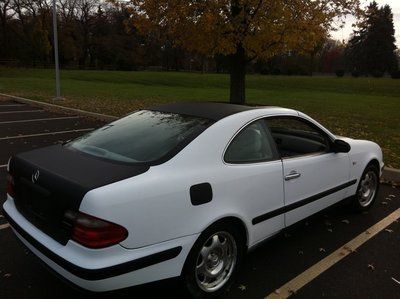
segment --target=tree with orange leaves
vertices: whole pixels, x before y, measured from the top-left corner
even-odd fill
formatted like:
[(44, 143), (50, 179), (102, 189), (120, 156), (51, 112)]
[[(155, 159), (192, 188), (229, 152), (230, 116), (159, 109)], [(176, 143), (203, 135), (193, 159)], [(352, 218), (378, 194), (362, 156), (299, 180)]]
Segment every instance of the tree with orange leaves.
[(134, 28), (144, 35), (155, 34), (159, 37), (171, 41), (176, 46), (205, 55), (211, 56), (222, 54), (230, 57), (230, 102), (241, 104), (245, 102), (245, 86), (246, 64), (255, 59), (267, 59), (275, 55), (292, 51), (310, 51), (332, 28), (333, 21), (347, 14), (356, 12), (359, 5), (359, 0), (130, 0), (130, 17), (127, 25)]

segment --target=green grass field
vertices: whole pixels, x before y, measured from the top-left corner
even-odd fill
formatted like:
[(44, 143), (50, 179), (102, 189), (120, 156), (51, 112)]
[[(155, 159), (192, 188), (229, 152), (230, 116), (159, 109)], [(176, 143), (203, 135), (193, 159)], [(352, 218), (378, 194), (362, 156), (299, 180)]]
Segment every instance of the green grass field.
[[(319, 121), (335, 133), (355, 138), (370, 139), (380, 144), (384, 151), (386, 165), (400, 169), (400, 80), (367, 78), (297, 77), (248, 75), (247, 80), (247, 102), (253, 104), (274, 105), (301, 110)], [(62, 95), (67, 99), (59, 104), (114, 115), (123, 115), (133, 110), (162, 102), (181, 101), (227, 101), (229, 94), (229, 79), (227, 75), (213, 74), (200, 74), (169, 72), (128, 72), (106, 71), (61, 71)], [(0, 68), (0, 93), (14, 94), (42, 101), (51, 101), (54, 93), (54, 74), (52, 70)]]

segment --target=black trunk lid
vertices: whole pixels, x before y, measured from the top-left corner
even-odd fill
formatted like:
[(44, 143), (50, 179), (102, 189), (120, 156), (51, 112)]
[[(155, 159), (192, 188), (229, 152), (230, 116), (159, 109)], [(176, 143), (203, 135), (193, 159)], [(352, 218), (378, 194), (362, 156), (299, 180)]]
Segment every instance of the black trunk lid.
[(61, 145), (55, 145), (16, 155), (10, 161), (10, 173), (13, 177), (15, 186), (15, 203), (17, 208), (31, 223), (63, 245), (67, 243), (70, 238), (70, 226), (64, 222), (64, 213), (68, 210), (77, 211), (85, 194), (90, 190), (146, 172), (150, 166), (142, 165), (135, 165), (110, 161), (76, 151)]

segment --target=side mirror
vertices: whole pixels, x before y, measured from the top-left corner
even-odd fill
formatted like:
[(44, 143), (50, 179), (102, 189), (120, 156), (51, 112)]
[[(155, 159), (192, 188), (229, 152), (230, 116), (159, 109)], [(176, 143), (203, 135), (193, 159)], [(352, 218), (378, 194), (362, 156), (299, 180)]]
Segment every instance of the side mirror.
[(335, 153), (348, 153), (351, 149), (351, 148), (350, 144), (342, 140), (338, 139), (336, 139), (333, 144), (332, 149)]

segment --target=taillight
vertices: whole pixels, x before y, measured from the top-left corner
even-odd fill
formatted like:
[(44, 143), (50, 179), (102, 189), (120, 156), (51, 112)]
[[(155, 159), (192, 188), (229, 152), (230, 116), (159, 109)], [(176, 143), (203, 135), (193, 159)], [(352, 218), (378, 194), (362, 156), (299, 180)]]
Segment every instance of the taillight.
[(11, 197), (15, 197), (15, 188), (14, 181), (13, 177), (9, 174), (7, 174), (6, 183), (6, 191)]
[(127, 238), (128, 232), (125, 228), (117, 224), (80, 212), (66, 211), (65, 216), (66, 222), (72, 226), (72, 232), (71, 239), (80, 244), (86, 247), (96, 249), (111, 246), (117, 244)]

